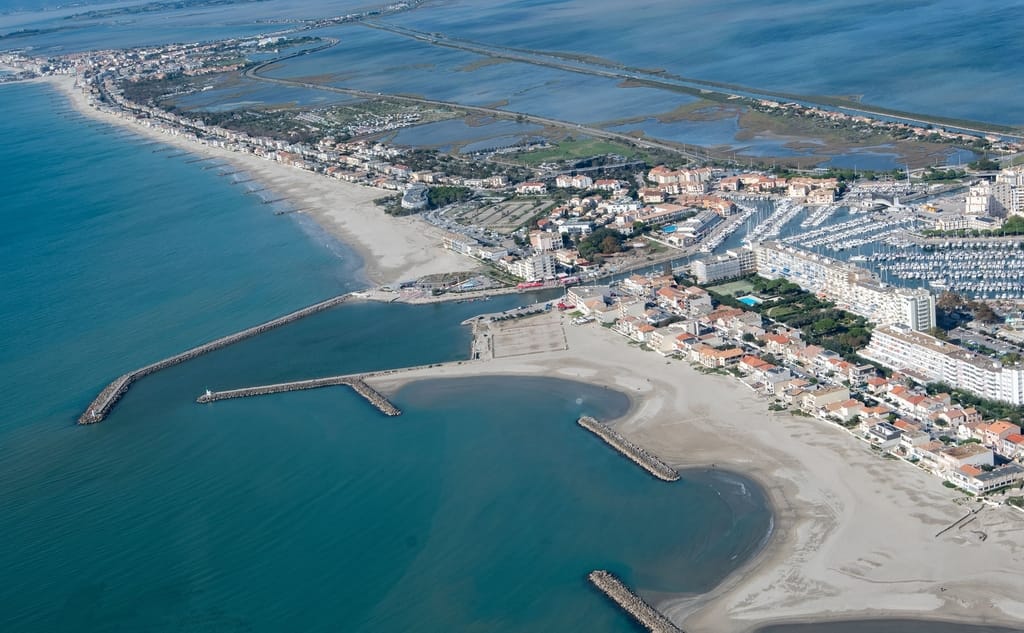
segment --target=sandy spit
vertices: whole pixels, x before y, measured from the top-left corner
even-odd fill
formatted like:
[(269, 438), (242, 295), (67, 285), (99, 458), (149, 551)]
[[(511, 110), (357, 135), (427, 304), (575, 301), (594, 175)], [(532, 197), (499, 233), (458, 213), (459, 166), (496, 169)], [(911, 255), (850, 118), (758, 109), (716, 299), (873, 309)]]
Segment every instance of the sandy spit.
[(70, 104), (82, 115), (130, 130), (142, 136), (186, 150), (198, 156), (219, 158), (251, 175), (278, 197), (285, 197), (296, 208), (313, 219), (333, 236), (355, 249), (363, 261), (365, 275), (374, 284), (389, 284), (430, 274), (470, 270), (477, 266), (472, 260), (443, 249), (440, 230), (416, 217), (395, 218), (387, 215), (372, 203), (373, 199), (395, 193), (326, 177), (250, 155), (196, 143), (91, 107), (86, 93), (76, 87), (73, 76), (51, 76), (38, 80), (53, 86), (68, 97)]

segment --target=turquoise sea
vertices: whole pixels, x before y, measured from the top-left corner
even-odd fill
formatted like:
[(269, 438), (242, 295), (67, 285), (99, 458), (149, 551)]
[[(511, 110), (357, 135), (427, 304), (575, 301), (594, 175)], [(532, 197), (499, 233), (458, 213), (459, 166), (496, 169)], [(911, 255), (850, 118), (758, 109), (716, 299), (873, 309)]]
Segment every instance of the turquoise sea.
[(766, 536), (771, 517), (759, 489), (737, 475), (694, 472), (675, 485), (657, 482), (574, 425), (582, 412), (613, 420), (629, 408), (624, 395), (578, 383), (530, 378), (428, 381), (411, 384), (393, 396), (405, 415), (387, 419), (346, 389), (333, 389), (201, 406), (193, 401), (204, 389), (467, 357), (470, 334), (458, 323), (479, 311), (523, 302), (519, 295), (477, 304), (418, 306), (352, 303), (154, 375), (135, 385), (104, 424), (78, 428), (73, 419), (107, 381), (125, 370), (327, 296), (361, 286), (358, 261), (349, 250), (291, 216), (281, 216), (207, 165), (76, 116), (44, 85), (10, 85), (0, 88), (0, 167), (4, 188), (0, 310), (0, 447), (0, 575), (0, 630), (21, 632), (192, 631), (410, 631), (631, 630), (632, 624), (586, 584), (585, 573), (608, 567), (650, 595), (706, 591), (754, 553)]

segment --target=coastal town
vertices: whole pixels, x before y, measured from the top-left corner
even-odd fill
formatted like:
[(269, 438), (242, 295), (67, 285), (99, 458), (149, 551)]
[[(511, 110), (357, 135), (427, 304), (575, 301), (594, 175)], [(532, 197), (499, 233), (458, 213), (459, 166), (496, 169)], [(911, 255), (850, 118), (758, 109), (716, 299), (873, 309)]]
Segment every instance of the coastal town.
[[(470, 375), (498, 359), (581, 354), (568, 341), (590, 336), (644, 352), (647, 367), (672, 365), (729, 380), (755, 399), (766, 415), (795, 419), (803, 434), (840, 429), (851, 446), (939, 480), (967, 515), (949, 527), (983, 542), (989, 534), (962, 530), (984, 506), (994, 512), (1024, 513), (1024, 185), (1019, 137), (901, 122), (791, 103), (757, 99), (757, 108), (979, 150), (970, 165), (945, 165), (873, 172), (824, 167), (797, 169), (695, 159), (692, 151), (617, 146), (649, 153), (586, 152), (539, 161), (522, 159), (558, 147), (558, 141), (539, 141), (457, 155), (390, 143), (388, 133), (468, 114), (450, 106), (380, 98), (373, 107), (354, 107), (348, 119), (330, 118), (325, 112), (297, 111), (272, 119), (278, 133), (257, 133), (225, 118), (220, 124), (143, 95), (142, 83), (171, 76), (178, 82), (254, 68), (247, 55), (297, 54), (331, 42), (276, 35), (223, 42), (84, 53), (40, 60), (20, 53), (0, 56), (0, 63), (18, 69), (2, 81), (62, 80), (89, 109), (160, 138), (241, 155), (318, 178), (321, 182), (363, 188), (374, 200), (358, 212), (408, 224), (461, 269), (432, 274), (405, 269), (365, 290), (339, 296), (122, 375), (103, 390), (78, 421), (85, 425), (102, 421), (133, 382), (159, 370), (358, 298), (389, 302), (482, 301), (500, 294), (522, 295), (521, 307), (467, 320), (475, 335), (468, 360), (199, 395), (200, 403), (329, 386), (349, 386), (387, 416), (402, 413), (385, 396), (387, 383), (404, 375)], [(663, 482), (678, 480), (674, 461), (585, 416), (578, 423)], [(590, 580), (625, 609), (650, 618), (665, 618), (606, 571)], [(265, 200), (279, 216), (302, 214), (307, 210), (276, 193)], [(227, 176), (248, 175), (208, 156), (202, 159)], [(374, 96), (350, 90), (354, 96), (374, 102)]]
[[(416, 214), (442, 231), (441, 247), (479, 262), (481, 275), (457, 275), (449, 285), (415, 279), (382, 288), (388, 301), (428, 288), (433, 296), (475, 296), (512, 284), (519, 290), (568, 286), (558, 308), (572, 313), (574, 325), (597, 323), (660, 355), (686, 359), (705, 370), (730, 372), (772, 404), (844, 426), (881, 451), (906, 459), (974, 495), (1003, 490), (1024, 480), (1024, 437), (1016, 419), (989, 419), (959, 396), (970, 394), (986, 401), (1024, 405), (1024, 367), (1014, 300), (1024, 298), (1017, 273), (1024, 242), (1005, 235), (984, 239), (1024, 216), (1024, 169), (990, 161), (968, 173), (953, 169), (912, 175), (835, 173), (832, 169), (784, 174), (719, 165), (645, 166), (642, 161), (623, 168), (615, 155), (587, 170), (553, 163), (531, 170), (489, 168), (477, 178), (409, 166), (410, 150), (360, 137), (419, 122), (419, 116), (408, 112), (388, 119), (360, 119), (340, 132), (348, 141), (325, 135), (312, 144), (251, 135), (126, 97), (133, 82), (176, 73), (189, 78), (243, 69), (239, 51), (276, 51), (318, 42), (266, 37), (248, 40), (88, 53), (43, 61), (9, 54), (0, 61), (20, 69), (18, 80), (40, 75), (70, 75), (93, 107), (171, 137), (254, 156), (322, 176), (396, 192), (391, 213)], [(936, 290), (995, 301), (998, 323), (976, 328), (964, 347), (951, 340), (936, 318)], [(1023, 147), (1003, 137), (910, 127), (905, 132), (983, 144), (1012, 158)], [(828, 309), (812, 323), (790, 325), (794, 306), (807, 308), (794, 293)], [(949, 236), (978, 240), (951, 259)], [(808, 114), (842, 121), (842, 116), (816, 109)], [(792, 106), (763, 101), (760, 108), (793, 110)], [(856, 125), (893, 126), (859, 116)], [(613, 280), (602, 286), (578, 285), (601, 277)], [(742, 235), (741, 245), (723, 250), (721, 245)], [(826, 256), (854, 250), (858, 253), (844, 260)], [(854, 330), (844, 343), (830, 333)], [(780, 234), (800, 216), (800, 230)], [(660, 266), (661, 272), (624, 275)], [(924, 247), (917, 256), (909, 245)]]

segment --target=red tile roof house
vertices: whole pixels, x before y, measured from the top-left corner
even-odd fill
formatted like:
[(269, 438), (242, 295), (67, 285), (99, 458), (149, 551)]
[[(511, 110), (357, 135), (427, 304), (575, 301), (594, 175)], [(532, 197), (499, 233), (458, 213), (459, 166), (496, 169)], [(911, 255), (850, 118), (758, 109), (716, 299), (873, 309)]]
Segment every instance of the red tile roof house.
[(1002, 440), (1000, 447), (998, 451), (1001, 455), (1009, 459), (1019, 459), (1024, 457), (1024, 435), (1018, 434), (1011, 434)]
[(745, 353), (740, 348), (731, 348), (723, 350), (719, 350), (708, 345), (698, 344), (691, 349), (691, 359), (708, 368), (724, 368), (737, 364)]

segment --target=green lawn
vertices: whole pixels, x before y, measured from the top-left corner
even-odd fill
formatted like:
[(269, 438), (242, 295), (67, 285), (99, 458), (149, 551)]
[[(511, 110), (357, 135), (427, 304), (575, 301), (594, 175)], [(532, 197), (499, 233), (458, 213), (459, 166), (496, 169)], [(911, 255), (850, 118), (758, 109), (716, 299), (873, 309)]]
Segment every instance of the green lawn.
[(749, 294), (755, 290), (754, 285), (749, 281), (745, 279), (742, 279), (716, 286), (709, 287), (708, 290), (717, 294), (723, 295), (742, 296)]
[(598, 139), (584, 138), (563, 141), (559, 141), (555, 147), (525, 152), (510, 154), (508, 158), (529, 166), (535, 166), (545, 162), (555, 162), (579, 158), (586, 158), (606, 154), (618, 154), (628, 157), (639, 155), (639, 151), (622, 143)]

